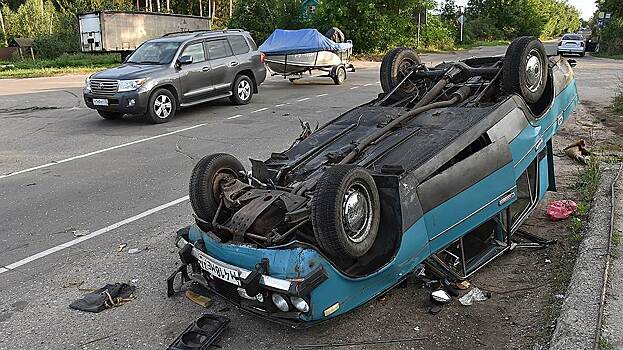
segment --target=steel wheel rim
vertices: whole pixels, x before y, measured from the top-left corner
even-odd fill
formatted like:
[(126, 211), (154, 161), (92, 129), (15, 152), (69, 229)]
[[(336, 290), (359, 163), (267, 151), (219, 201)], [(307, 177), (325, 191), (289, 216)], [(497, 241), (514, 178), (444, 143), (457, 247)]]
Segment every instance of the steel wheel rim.
[[(411, 67), (417, 63), (409, 59), (403, 59), (400, 63), (398, 67), (397, 78), (398, 78), (396, 84), (403, 80), (406, 75), (408, 74)], [(408, 80), (403, 83), (402, 88), (400, 89), (407, 93), (412, 93), (418, 87), (414, 83)]]
[(240, 81), (237, 88), (237, 93), (239, 97), (243, 100), (247, 100), (249, 97), (251, 93), (251, 86), (247, 80), (246, 79)]
[(526, 86), (530, 92), (536, 92), (542, 84), (543, 79), (542, 74), (543, 70), (541, 58), (541, 55), (538, 50), (532, 49), (528, 54), (526, 60)]
[(163, 119), (167, 118), (171, 113), (172, 109), (172, 102), (170, 98), (166, 95), (160, 95), (156, 97), (154, 104), (154, 109), (155, 113), (158, 118)]
[(342, 209), (343, 226), (349, 240), (355, 243), (360, 243), (366, 239), (370, 232), (372, 217), (372, 205), (370, 193), (365, 185), (360, 182), (355, 182), (349, 186), (344, 195)]

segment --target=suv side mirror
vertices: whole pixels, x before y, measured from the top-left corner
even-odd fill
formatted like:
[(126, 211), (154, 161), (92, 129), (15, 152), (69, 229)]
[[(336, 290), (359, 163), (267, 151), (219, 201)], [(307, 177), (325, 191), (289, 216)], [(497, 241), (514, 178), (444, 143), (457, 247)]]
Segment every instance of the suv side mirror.
[(193, 57), (189, 55), (185, 55), (178, 57), (177, 61), (178, 65), (178, 66), (185, 65), (193, 63)]

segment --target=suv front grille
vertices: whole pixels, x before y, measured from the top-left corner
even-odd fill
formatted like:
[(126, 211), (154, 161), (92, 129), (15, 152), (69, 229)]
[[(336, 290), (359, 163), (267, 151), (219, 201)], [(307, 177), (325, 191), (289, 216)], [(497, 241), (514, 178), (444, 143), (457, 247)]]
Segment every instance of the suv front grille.
[(118, 81), (114, 80), (95, 79), (90, 81), (90, 87), (93, 94), (100, 95), (112, 95), (116, 93), (118, 86)]

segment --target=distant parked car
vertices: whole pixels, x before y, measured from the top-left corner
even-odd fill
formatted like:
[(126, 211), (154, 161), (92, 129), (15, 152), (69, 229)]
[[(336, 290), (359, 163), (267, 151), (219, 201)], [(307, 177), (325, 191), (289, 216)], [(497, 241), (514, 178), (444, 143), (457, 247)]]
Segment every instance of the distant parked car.
[(127, 114), (144, 114), (151, 123), (167, 123), (175, 114), (177, 109), (221, 98), (228, 97), (235, 104), (246, 104), (250, 102), (254, 93), (258, 93), (258, 86), (265, 80), (266, 70), (262, 56), (249, 33), (239, 30), (170, 33), (160, 38), (147, 41), (138, 47), (120, 66), (96, 73), (85, 80), (84, 97), (87, 106), (96, 110), (104, 119), (118, 119)]
[(561, 41), (559, 42), (557, 51), (559, 55), (570, 54), (578, 54), (581, 56), (585, 56), (586, 50), (585, 40), (583, 36), (579, 34), (565, 34), (561, 39)]

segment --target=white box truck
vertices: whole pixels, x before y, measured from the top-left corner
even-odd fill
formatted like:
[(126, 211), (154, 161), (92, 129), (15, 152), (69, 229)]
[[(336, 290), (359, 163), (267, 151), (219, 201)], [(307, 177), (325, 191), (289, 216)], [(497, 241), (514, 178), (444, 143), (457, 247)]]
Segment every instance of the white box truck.
[(101, 11), (79, 14), (79, 22), (82, 52), (115, 52), (128, 53), (134, 50), (144, 41), (159, 37), (169, 33), (207, 30), (211, 30), (211, 23), (209, 18), (204, 17), (146, 12)]

